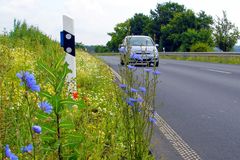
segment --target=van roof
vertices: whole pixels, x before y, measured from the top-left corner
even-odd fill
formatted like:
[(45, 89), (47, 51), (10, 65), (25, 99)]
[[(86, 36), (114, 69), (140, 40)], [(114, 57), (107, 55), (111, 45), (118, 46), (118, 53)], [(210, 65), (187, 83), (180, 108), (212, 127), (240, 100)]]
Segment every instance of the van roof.
[(151, 37), (143, 35), (133, 35), (129, 36), (126, 36), (126, 38), (133, 37), (146, 37), (151, 38)]

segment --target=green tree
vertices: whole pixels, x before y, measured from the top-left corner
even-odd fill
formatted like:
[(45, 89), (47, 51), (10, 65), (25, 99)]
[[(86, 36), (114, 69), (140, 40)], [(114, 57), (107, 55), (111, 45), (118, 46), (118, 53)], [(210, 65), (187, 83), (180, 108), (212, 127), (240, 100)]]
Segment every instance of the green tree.
[(134, 17), (133, 16), (130, 20), (130, 34), (133, 35), (148, 35), (148, 27), (147, 29), (149, 22), (150, 24), (150, 18), (147, 16), (141, 13), (137, 14), (135, 14)]
[(168, 2), (161, 4), (157, 4), (156, 9), (150, 11), (151, 22), (149, 25), (149, 31), (151, 35), (155, 39), (156, 43), (160, 45), (160, 49), (164, 40), (160, 37), (162, 36), (161, 28), (169, 23), (172, 19), (176, 13), (180, 13), (185, 11), (185, 7), (182, 5), (177, 4), (179, 3)]
[(193, 11), (191, 10), (187, 10), (187, 11), (180, 13), (175, 14), (174, 16), (167, 25), (162, 27), (162, 37), (160, 37), (164, 40), (162, 41), (163, 45), (164, 46), (166, 51), (174, 51), (178, 50), (180, 46), (181, 46), (184, 39), (182, 37), (183, 33), (188, 31), (188, 29), (194, 29), (196, 26), (196, 17)]
[(151, 10), (149, 17), (143, 14), (136, 14), (131, 18), (123, 23), (118, 23), (114, 29), (114, 32), (110, 33), (111, 39), (107, 44), (108, 48), (112, 51), (118, 51), (118, 46), (122, 41), (125, 36), (131, 34), (136, 35), (140, 35), (142, 34), (151, 36), (158, 45), (161, 51), (164, 47), (166, 51), (190, 51), (192, 45), (194, 45), (197, 43), (206, 43), (210, 48), (214, 46), (212, 35), (212, 30), (211, 25), (213, 24), (213, 20), (211, 16), (207, 15), (204, 11), (200, 11), (200, 12), (196, 14), (190, 9), (186, 9), (184, 5), (181, 5), (177, 3), (169, 2), (165, 2), (167, 3), (157, 4), (156, 10)]
[(197, 30), (201, 29), (205, 29), (210, 30), (211, 28), (212, 23), (213, 25), (213, 18), (205, 13), (204, 11), (200, 11), (197, 15), (196, 28)]
[(166, 51), (190, 51), (191, 45), (192, 45), (198, 42), (204, 42), (209, 44), (209, 47), (212, 47), (213, 45), (211, 25), (212, 24), (212, 20), (211, 16), (207, 16), (204, 12), (200, 12), (199, 14), (195, 14), (192, 10), (187, 10), (185, 11), (180, 13), (176, 13), (174, 16), (167, 25), (163, 26), (161, 30), (162, 35), (161, 38), (163, 39), (162, 43), (165, 48)]
[[(179, 51), (181, 51), (185, 52), (185, 51), (189, 52), (191, 49), (193, 44), (194, 45), (199, 43), (202, 44), (202, 43), (207, 44), (208, 48), (211, 48), (215, 45), (214, 44), (212, 38), (212, 31), (207, 29), (202, 29), (197, 31), (196, 29), (188, 29), (187, 31), (182, 33), (181, 36), (181, 45), (179, 49)], [(207, 49), (209, 50), (211, 49)]]
[(81, 42), (76, 42), (75, 44), (75, 48), (78, 49), (85, 51), (86, 49), (83, 43)]
[(121, 44), (123, 39), (124, 39), (124, 37), (130, 33), (130, 20), (128, 20), (122, 23), (117, 24), (114, 29), (114, 32), (108, 33), (109, 36), (111, 36), (111, 40), (107, 42), (107, 46), (111, 52), (112, 51), (117, 52), (118, 50), (119, 44)]
[(106, 46), (100, 45), (96, 45), (95, 48), (95, 52), (98, 53), (104, 53), (109, 52), (108, 48)]
[(197, 43), (192, 45), (190, 49), (190, 52), (209, 52), (214, 50), (206, 43), (199, 42)]
[(219, 18), (218, 16), (216, 22), (215, 20), (214, 31), (214, 39), (217, 47), (218, 46), (221, 50), (226, 51), (231, 51), (233, 47), (237, 42), (240, 36), (238, 28), (231, 22), (228, 19), (226, 13), (226, 11), (223, 11), (223, 18)]

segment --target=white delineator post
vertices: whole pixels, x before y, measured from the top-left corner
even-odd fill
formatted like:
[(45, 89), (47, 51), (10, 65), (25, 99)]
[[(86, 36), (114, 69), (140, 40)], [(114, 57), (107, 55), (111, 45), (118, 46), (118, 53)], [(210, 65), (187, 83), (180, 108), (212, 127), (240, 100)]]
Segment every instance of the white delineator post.
[(72, 93), (75, 91), (76, 91), (76, 67), (75, 50), (75, 43), (74, 26), (73, 19), (65, 15), (63, 15), (63, 30), (61, 33), (61, 45), (66, 53), (65, 61), (69, 64), (68, 68), (73, 72), (67, 75), (68, 90), (71, 94)]

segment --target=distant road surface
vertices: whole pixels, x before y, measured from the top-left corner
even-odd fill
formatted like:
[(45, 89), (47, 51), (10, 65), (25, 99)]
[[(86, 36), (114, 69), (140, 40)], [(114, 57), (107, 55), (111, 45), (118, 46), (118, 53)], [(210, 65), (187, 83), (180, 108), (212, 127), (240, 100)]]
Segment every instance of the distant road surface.
[[(184, 61), (166, 60), (161, 60), (158, 68), (161, 72), (160, 80), (161, 80), (157, 87), (156, 110), (159, 115), (171, 126), (186, 143), (194, 149), (203, 160), (240, 160), (240, 65), (232, 65), (216, 64), (197, 62)], [(119, 57), (115, 56), (105, 56), (101, 58), (111, 67), (117, 71), (119, 63)], [(144, 69), (143, 67), (139, 67), (138, 70)]]

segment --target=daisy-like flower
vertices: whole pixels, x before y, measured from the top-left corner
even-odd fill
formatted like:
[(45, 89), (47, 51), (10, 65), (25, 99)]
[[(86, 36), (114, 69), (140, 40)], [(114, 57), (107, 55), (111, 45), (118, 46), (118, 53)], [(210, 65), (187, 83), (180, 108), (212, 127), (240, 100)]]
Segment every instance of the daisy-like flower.
[(134, 88), (131, 88), (130, 91), (134, 93), (138, 92), (138, 90)]
[(8, 144), (7, 146), (6, 144), (5, 149), (5, 153), (6, 157), (10, 159), (11, 160), (18, 160), (18, 157), (13, 153), (11, 151)]
[(137, 102), (142, 103), (144, 100), (140, 97), (138, 97), (137, 100)]
[(5, 149), (5, 154), (9, 159), (11, 155), (12, 154), (10, 149), (8, 144), (7, 146), (6, 144)]
[(128, 69), (132, 70), (135, 69), (136, 69), (136, 67), (131, 65), (127, 65)]
[(148, 72), (152, 72), (152, 69), (148, 68), (145, 68), (144, 71), (150, 73)]
[(28, 152), (28, 153), (32, 152), (33, 148), (33, 145), (31, 144), (28, 145), (21, 148), (22, 153)]
[(138, 60), (142, 60), (142, 56), (138, 54), (132, 53), (130, 56), (130, 58)]
[(40, 134), (42, 130), (42, 128), (40, 126), (36, 125), (35, 124), (32, 128), (32, 129), (35, 133)]
[(46, 113), (50, 114), (52, 111), (53, 107), (46, 101), (38, 103), (38, 105), (40, 108), (42, 110)]
[(27, 71), (20, 71), (20, 72), (15, 75), (21, 80), (20, 86), (21, 85), (26, 85), (28, 89), (32, 90), (33, 91), (39, 92), (40, 91), (40, 87), (41, 86), (37, 85), (34, 75), (30, 73)]
[(154, 117), (150, 117), (149, 120), (150, 122), (156, 124), (157, 121), (156, 120)]
[(146, 93), (146, 88), (144, 87), (139, 87), (139, 90), (144, 93)]
[(156, 75), (160, 75), (162, 73), (159, 71), (153, 71), (153, 74)]
[(119, 84), (119, 86), (120, 88), (124, 89), (128, 86), (125, 84)]
[(131, 98), (127, 99), (132, 102), (137, 102), (137, 99), (129, 97)]

